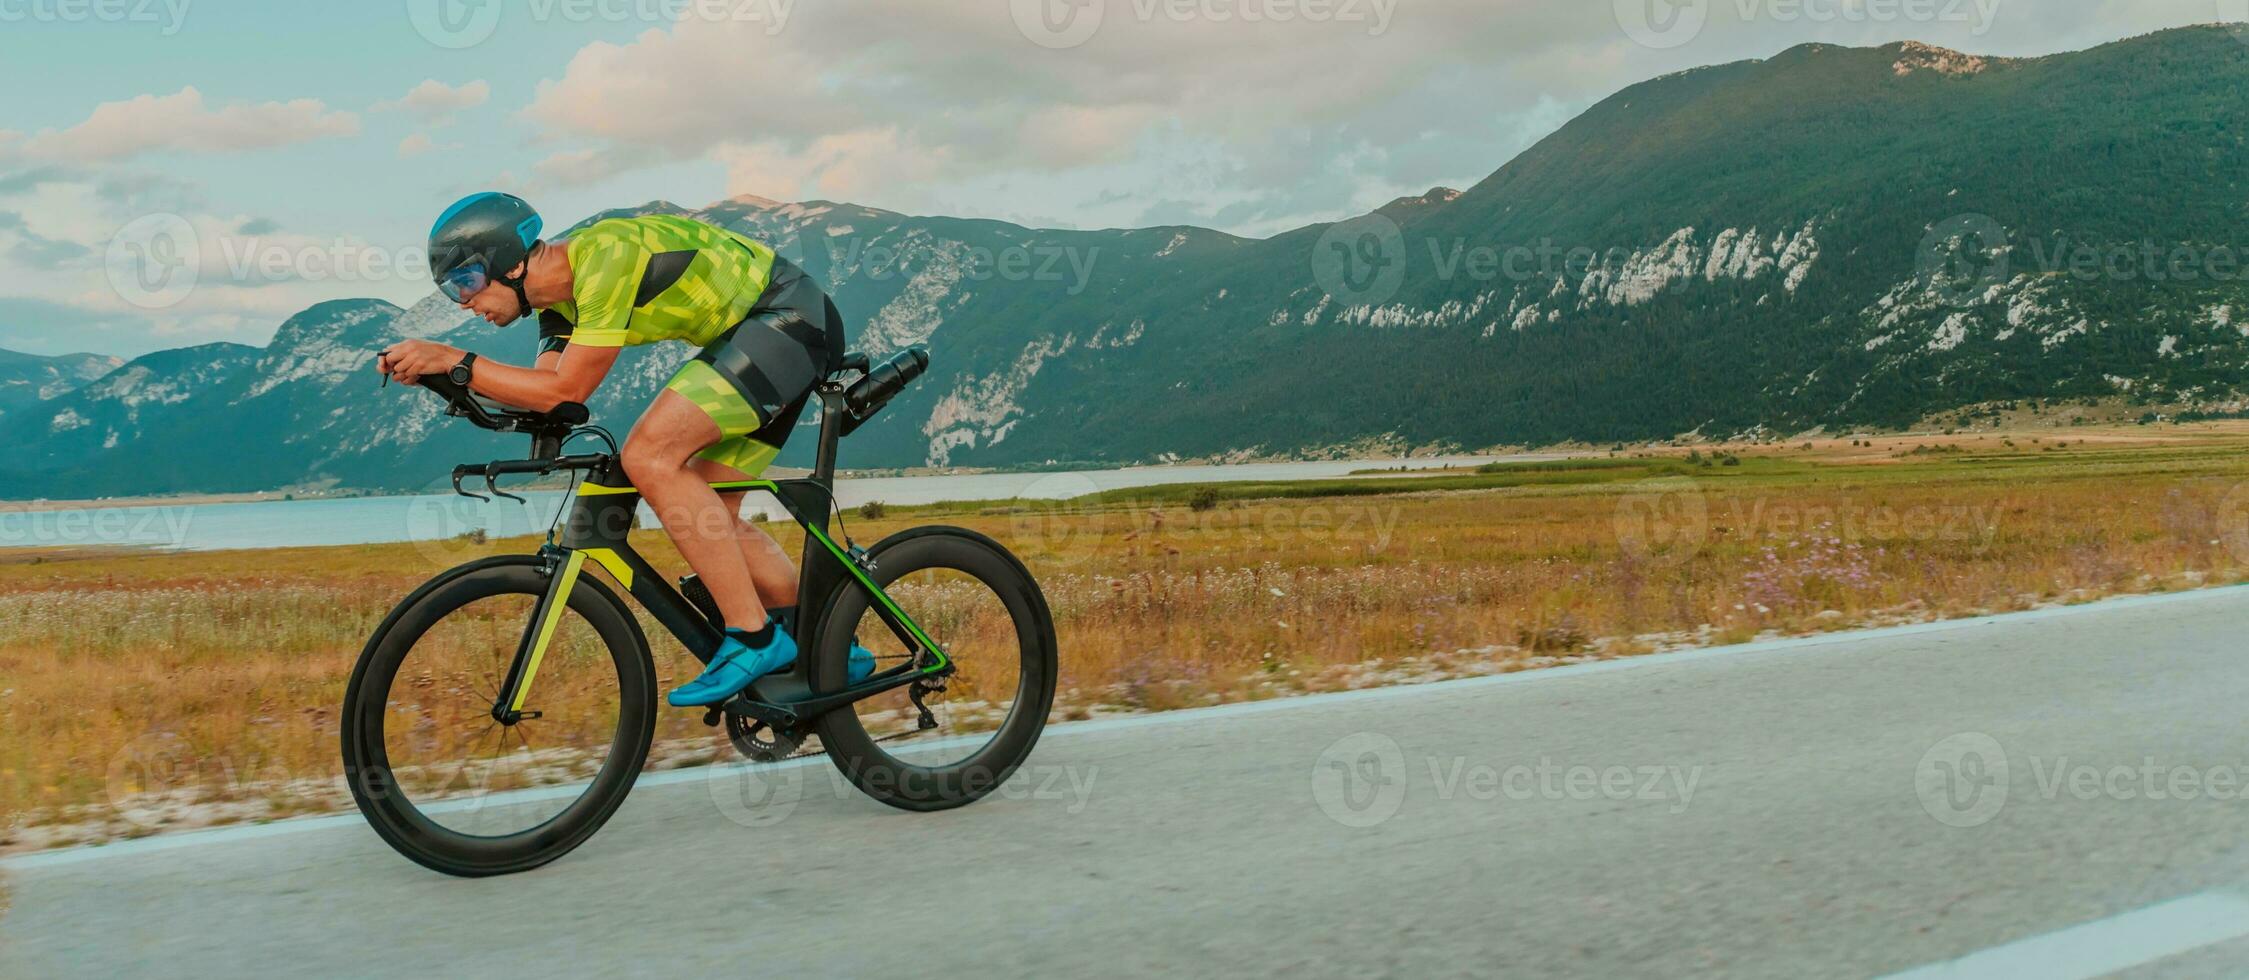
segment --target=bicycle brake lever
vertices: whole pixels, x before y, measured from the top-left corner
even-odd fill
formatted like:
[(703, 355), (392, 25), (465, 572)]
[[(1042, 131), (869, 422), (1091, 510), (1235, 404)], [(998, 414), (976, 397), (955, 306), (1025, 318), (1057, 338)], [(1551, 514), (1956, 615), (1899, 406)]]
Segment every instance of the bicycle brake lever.
[(457, 469), (452, 476), (452, 485), (456, 494), (461, 496), (488, 502), (490, 498), (466, 490), (461, 486), (465, 473)]
[(485, 473), (488, 489), (494, 496), (509, 499), (521, 503), (528, 503), (524, 498), (498, 489), (496, 483), (497, 474), (492, 469), (488, 468)]

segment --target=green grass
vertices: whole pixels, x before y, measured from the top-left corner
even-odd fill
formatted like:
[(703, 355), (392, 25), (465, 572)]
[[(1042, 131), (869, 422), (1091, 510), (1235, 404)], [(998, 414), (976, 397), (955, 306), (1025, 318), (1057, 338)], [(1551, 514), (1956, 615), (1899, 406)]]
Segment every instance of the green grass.
[(1645, 481), (1686, 479), (1711, 488), (1867, 488), (1884, 486), (2027, 480), (2085, 480), (2127, 475), (2193, 475), (2232, 472), (2248, 459), (2239, 445), (2107, 449), (2043, 451), (2043, 445), (2022, 441), (2017, 450), (1981, 450), (1913, 455), (1907, 450), (1880, 465), (1787, 457), (1779, 452), (1733, 453), (1739, 465), (1725, 466), (1720, 455), (1704, 455), (1700, 463), (1676, 456), (1555, 460), (1490, 463), (1473, 470), (1419, 476), (1379, 470), (1364, 478), (1184, 483), (1109, 490), (1060, 501), (1035, 500), (949, 501), (918, 505), (887, 505), (886, 516), (937, 518), (949, 515), (996, 516), (1066, 505), (1074, 509), (1114, 506), (1185, 506), (1201, 493), (1214, 494), (1220, 502), (1367, 497), (1453, 491), (1624, 489)]

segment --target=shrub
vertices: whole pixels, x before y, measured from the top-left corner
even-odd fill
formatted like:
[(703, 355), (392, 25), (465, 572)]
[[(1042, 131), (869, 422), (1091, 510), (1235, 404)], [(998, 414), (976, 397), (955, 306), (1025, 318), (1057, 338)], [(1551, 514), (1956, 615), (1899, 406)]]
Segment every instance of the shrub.
[(868, 501), (858, 507), (857, 512), (863, 518), (871, 520), (883, 518), (886, 513), (886, 505), (880, 501)]
[(1210, 511), (1216, 508), (1219, 502), (1219, 494), (1215, 488), (1203, 487), (1194, 491), (1189, 498), (1188, 503), (1191, 510), (1198, 512)]

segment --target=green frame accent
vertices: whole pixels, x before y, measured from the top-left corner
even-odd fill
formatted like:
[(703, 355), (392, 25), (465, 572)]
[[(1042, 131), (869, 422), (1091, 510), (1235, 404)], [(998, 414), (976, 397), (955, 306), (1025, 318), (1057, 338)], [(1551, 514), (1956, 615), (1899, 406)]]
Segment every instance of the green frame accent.
[(822, 544), (851, 576), (912, 634), (911, 638), (936, 656), (937, 663), (924, 670), (925, 674), (941, 671), (951, 664), (949, 656), (937, 642), (926, 634), (912, 618), (895, 604), (881, 587), (877, 585), (847, 550), (831, 539), (822, 527), (804, 519), (781, 492), (780, 486), (776, 481), (758, 480), (710, 484), (712, 488), (722, 493), (758, 490), (771, 494), (806, 531), (810, 538)]

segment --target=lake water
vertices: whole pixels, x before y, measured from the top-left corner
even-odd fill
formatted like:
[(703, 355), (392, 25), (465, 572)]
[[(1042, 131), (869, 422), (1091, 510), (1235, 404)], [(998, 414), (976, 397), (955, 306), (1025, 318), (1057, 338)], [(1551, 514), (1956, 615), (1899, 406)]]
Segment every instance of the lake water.
[[(502, 499), (483, 502), (448, 494), (332, 499), (28, 510), (0, 505), (0, 547), (120, 545), (180, 550), (248, 549), (359, 544), (447, 539), (480, 529), (496, 537), (542, 533), (552, 524), (565, 493), (559, 491), (524, 492), (524, 504)], [(1383, 460), (1146, 467), (1084, 472), (1007, 473), (838, 480), (838, 503), (848, 509), (873, 500), (898, 505), (1005, 499), (1065, 499), (1109, 490), (1182, 483), (1324, 479), (1348, 476), (1354, 470), (1403, 466), (1414, 472), (1499, 461), (1523, 461), (1561, 458), (1548, 454), (1508, 456), (1462, 456)], [(778, 507), (752, 494), (744, 511), (781, 516)], [(644, 505), (641, 525), (656, 526)]]

